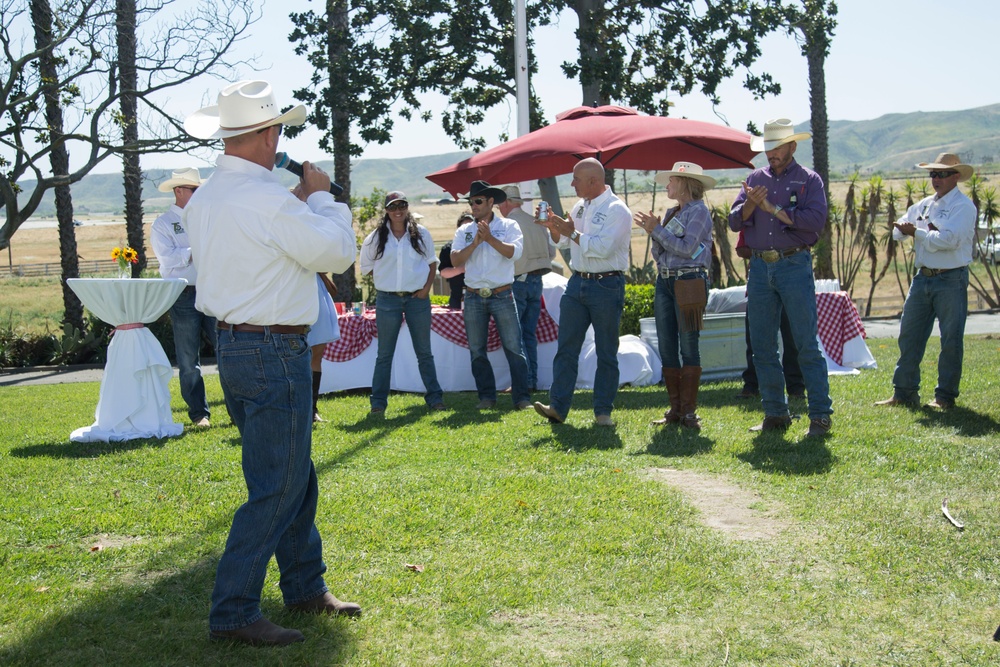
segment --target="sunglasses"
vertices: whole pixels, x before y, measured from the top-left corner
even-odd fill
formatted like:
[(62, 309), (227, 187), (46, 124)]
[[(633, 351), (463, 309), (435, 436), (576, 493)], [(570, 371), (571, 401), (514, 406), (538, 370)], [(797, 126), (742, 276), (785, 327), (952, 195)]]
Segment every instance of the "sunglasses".
[(484, 204), (487, 200), (487, 198), (483, 198), (481, 197), (479, 198), (471, 199), (469, 200), (471, 204), (478, 206)]
[(396, 202), (386, 206), (386, 210), (391, 211), (395, 211), (404, 210), (408, 208), (408, 202)]
[(281, 135), (283, 127), (281, 123), (275, 125), (269, 126), (256, 131), (256, 134), (261, 134), (275, 127), (279, 128), (278, 129), (278, 134)]
[(946, 178), (960, 173), (954, 170), (949, 170), (947, 171), (930, 171), (929, 174), (931, 178)]

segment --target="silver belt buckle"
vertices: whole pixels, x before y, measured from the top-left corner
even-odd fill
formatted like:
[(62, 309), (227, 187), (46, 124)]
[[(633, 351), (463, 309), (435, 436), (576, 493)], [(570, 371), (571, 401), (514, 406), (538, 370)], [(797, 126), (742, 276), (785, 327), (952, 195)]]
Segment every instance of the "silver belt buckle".
[(482, 298), (489, 298), (493, 292), (491, 288), (478, 288), (478, 295)]
[(769, 249), (762, 252), (760, 256), (767, 263), (773, 263), (779, 260), (781, 256), (778, 250)]

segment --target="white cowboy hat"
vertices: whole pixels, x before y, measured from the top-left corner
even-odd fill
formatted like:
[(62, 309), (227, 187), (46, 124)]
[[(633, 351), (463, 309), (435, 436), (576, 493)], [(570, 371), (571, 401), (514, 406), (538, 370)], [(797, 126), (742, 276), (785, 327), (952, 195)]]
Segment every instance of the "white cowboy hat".
[(782, 118), (767, 121), (764, 128), (763, 137), (753, 137), (750, 144), (751, 150), (758, 153), (772, 150), (784, 144), (811, 138), (811, 133), (806, 132), (794, 133), (794, 128), (790, 119)]
[(526, 201), (532, 201), (532, 197), (522, 197), (519, 185), (506, 185), (501, 188), (506, 195), (506, 201), (519, 205), (523, 204)]
[(959, 173), (959, 181), (964, 181), (971, 177), (974, 170), (972, 166), (962, 163), (957, 155), (949, 153), (942, 153), (937, 156), (936, 161), (932, 163), (917, 163), (915, 167), (930, 170), (953, 170)]
[(188, 186), (199, 187), (203, 184), (203, 180), (201, 179), (199, 170), (196, 168), (181, 168), (173, 171), (171, 177), (159, 184), (158, 189), (161, 192), (171, 192), (173, 188), (180, 186)]
[(184, 123), (185, 130), (194, 137), (201, 139), (221, 139), (245, 134), (278, 124), (293, 126), (301, 125), (305, 122), (307, 111), (305, 105), (299, 105), (284, 113), (280, 112), (270, 84), (261, 80), (246, 80), (228, 85), (218, 94), (218, 104), (200, 109), (187, 118)]
[(689, 162), (679, 161), (674, 163), (672, 170), (660, 172), (655, 176), (654, 180), (661, 185), (666, 186), (671, 176), (675, 176), (689, 178), (700, 182), (706, 190), (713, 188), (717, 180), (704, 174), (701, 165)]

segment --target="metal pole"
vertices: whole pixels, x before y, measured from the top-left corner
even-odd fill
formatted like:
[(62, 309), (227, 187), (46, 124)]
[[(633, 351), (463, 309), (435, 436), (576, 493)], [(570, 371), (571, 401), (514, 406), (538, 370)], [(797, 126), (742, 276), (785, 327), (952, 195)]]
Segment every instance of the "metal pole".
[[(530, 132), (530, 110), (529, 79), (527, 45), (526, 0), (515, 0), (515, 72), (517, 111), (517, 133), (519, 137)], [(533, 196), (535, 185), (533, 181), (520, 184), (522, 196), (529, 197)]]

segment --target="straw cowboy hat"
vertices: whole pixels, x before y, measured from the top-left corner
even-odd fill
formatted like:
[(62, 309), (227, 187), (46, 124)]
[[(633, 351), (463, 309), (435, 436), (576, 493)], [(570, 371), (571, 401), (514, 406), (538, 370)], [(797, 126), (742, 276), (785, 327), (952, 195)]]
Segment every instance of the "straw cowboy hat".
[(507, 193), (502, 189), (495, 187), (484, 181), (478, 180), (472, 182), (468, 196), (464, 199), (471, 199), (477, 197), (493, 198), (495, 204), (499, 204), (507, 200)]
[(811, 138), (811, 133), (806, 132), (794, 133), (794, 128), (790, 119), (782, 118), (767, 121), (764, 127), (763, 137), (753, 137), (750, 144), (751, 150), (758, 153), (772, 150), (784, 144)]
[(299, 105), (284, 113), (281, 113), (270, 84), (261, 80), (246, 80), (228, 85), (218, 94), (218, 103), (201, 109), (187, 118), (184, 123), (185, 130), (194, 137), (201, 139), (222, 139), (249, 133), (278, 124), (293, 126), (302, 125), (305, 121), (307, 113), (305, 105)]
[(508, 185), (501, 188), (504, 192), (506, 196), (506, 201), (519, 205), (522, 205), (526, 201), (532, 201), (531, 197), (522, 197), (520, 189), (518, 185)]
[(703, 185), (705, 190), (712, 189), (716, 183), (716, 179), (704, 174), (701, 166), (691, 162), (678, 161), (674, 163), (672, 170), (660, 172), (655, 176), (654, 180), (661, 185), (666, 186), (671, 176), (690, 178), (699, 182)]
[(183, 168), (172, 171), (172, 176), (163, 182), (158, 186), (158, 190), (165, 193), (170, 192), (176, 187), (183, 186), (199, 187), (203, 184), (203, 180), (201, 179), (199, 170), (196, 168)]
[(919, 163), (914, 166), (928, 170), (953, 170), (959, 173), (959, 181), (964, 181), (971, 177), (974, 170), (972, 166), (960, 162), (960, 158), (957, 155), (949, 153), (940, 153), (934, 163)]

